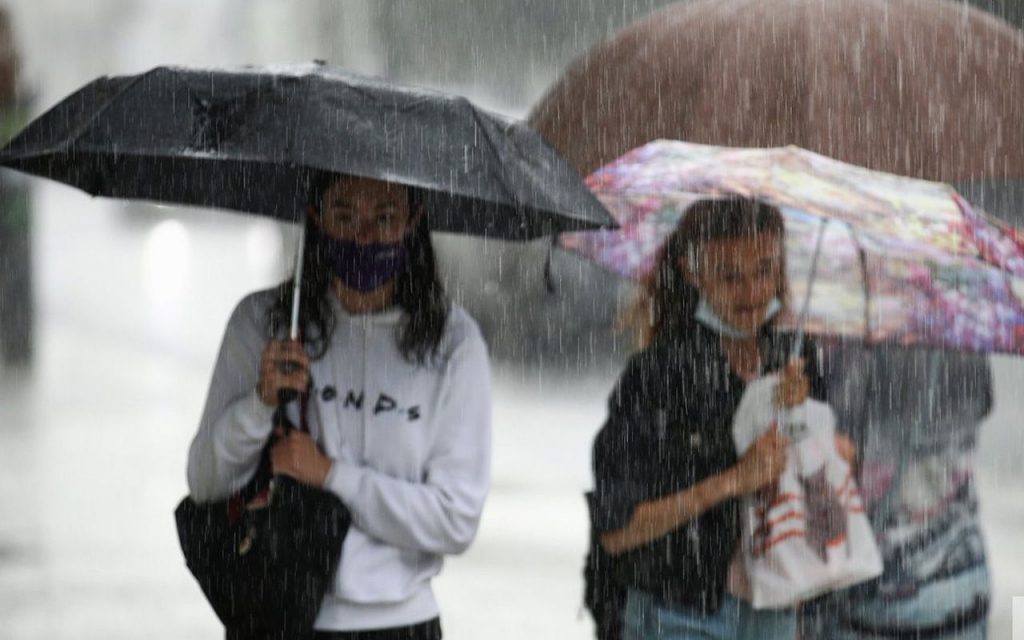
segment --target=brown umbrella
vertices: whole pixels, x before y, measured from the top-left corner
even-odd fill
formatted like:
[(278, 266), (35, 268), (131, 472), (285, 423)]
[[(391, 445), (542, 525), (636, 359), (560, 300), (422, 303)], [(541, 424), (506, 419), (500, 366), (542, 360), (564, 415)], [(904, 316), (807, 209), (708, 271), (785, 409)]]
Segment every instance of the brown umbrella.
[(943, 0), (703, 0), (672, 5), (619, 32), (575, 62), (532, 111), (531, 124), (582, 173), (586, 174), (630, 149), (658, 137), (732, 146), (773, 146), (793, 144), (851, 163), (905, 175), (943, 181), (1024, 178), (1024, 36), (1010, 26), (978, 10)]
[[(1024, 226), (1024, 182), (1024, 35), (991, 15), (945, 0), (699, 0), (671, 5), (622, 30), (575, 62), (533, 108), (529, 123), (583, 175), (629, 150), (658, 137), (713, 144), (743, 146), (797, 145), (856, 165), (934, 180), (955, 180), (960, 192), (989, 211)], [(545, 256), (542, 247), (516, 248), (517, 258), (504, 262), (503, 304), (516, 309), (524, 338), (507, 343), (532, 345), (523, 351), (558, 354), (573, 367), (630, 344), (611, 336), (617, 298), (630, 295), (625, 284), (598, 269), (583, 267), (575, 257), (556, 253), (550, 259), (550, 276), (560, 295), (552, 299), (535, 286)], [(503, 319), (501, 330), (507, 337), (510, 324)]]

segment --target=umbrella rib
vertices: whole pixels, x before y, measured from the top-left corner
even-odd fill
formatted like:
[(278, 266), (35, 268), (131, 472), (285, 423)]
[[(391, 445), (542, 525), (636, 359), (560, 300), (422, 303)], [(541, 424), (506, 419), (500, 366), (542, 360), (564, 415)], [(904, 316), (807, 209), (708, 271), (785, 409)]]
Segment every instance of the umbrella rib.
[[(832, 182), (844, 188), (857, 195), (858, 197), (871, 203), (875, 206), (882, 209), (888, 208), (889, 204), (885, 199), (874, 194), (859, 188), (857, 182), (842, 175), (833, 174), (828, 177)], [(792, 156), (800, 161), (803, 172), (810, 175), (815, 173), (810, 162), (809, 163), (805, 155), (813, 155), (845, 165), (850, 166), (854, 166), (814, 152), (807, 149), (801, 149)], [(881, 173), (872, 170), (868, 170), (874, 173)]]
[(845, 222), (857, 250), (859, 266), (860, 266), (864, 297), (864, 336), (867, 343), (871, 343), (871, 329), (870, 324), (871, 310), (870, 285), (868, 277), (868, 273), (866, 255), (866, 250), (855, 227), (849, 222)]
[[(177, 156), (172, 153), (125, 153), (120, 155), (134, 162), (149, 160), (167, 160), (190, 161), (206, 163), (213, 163), (208, 175), (218, 174), (220, 157), (212, 155), (199, 154), (183, 156)], [(123, 193), (118, 194), (104, 193), (104, 195), (121, 198), (151, 200), (157, 202), (165, 202), (183, 205), (213, 206), (209, 204), (195, 202), (186, 198), (179, 197), (173, 198), (141, 196), (134, 193), (127, 194)], [(274, 168), (286, 166), (264, 159), (252, 157), (240, 157), (232, 160), (237, 161), (237, 165), (243, 165), (251, 167), (255, 170), (266, 168)], [(91, 154), (95, 155), (103, 168), (109, 173), (109, 169), (113, 166), (109, 158), (105, 159), (101, 158), (102, 150), (98, 151), (94, 148), (77, 150), (80, 155)], [(295, 222), (295, 211), (287, 215), (280, 215), (272, 211), (237, 210), (270, 214), (280, 220)], [(76, 185), (94, 195), (95, 193), (86, 188)], [(301, 168), (293, 164), (290, 168), (298, 170)], [(214, 208), (223, 208), (219, 206)]]
[[(482, 132), (490, 148), (492, 155), (500, 160), (501, 156), (498, 152), (497, 147), (488, 130), (481, 119), (478, 110), (467, 99), (460, 100), (465, 107), (469, 109), (478, 127)], [(519, 210), (520, 204), (513, 194), (510, 188), (506, 185), (505, 178), (507, 172), (504, 163), (498, 162), (502, 172), (501, 176), (495, 176), (493, 170), (489, 169), (489, 173), (494, 177), (509, 201)]]
[(152, 70), (146, 73), (141, 74), (128, 84), (118, 91), (116, 95), (106, 102), (103, 107), (96, 112), (84, 123), (75, 129), (73, 135), (69, 137), (69, 144), (62, 145), (65, 150), (72, 146), (79, 138), (85, 129), (112, 107), (114, 103), (121, 99), (125, 93), (157, 71)]

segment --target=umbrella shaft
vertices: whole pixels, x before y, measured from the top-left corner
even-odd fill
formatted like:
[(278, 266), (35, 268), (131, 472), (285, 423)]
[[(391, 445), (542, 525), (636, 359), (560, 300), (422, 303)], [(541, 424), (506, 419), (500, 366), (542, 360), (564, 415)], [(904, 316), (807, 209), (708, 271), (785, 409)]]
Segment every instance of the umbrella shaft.
[(800, 353), (802, 352), (805, 332), (813, 286), (815, 280), (825, 231), (830, 219), (823, 219), (818, 234), (808, 277), (807, 290), (806, 290), (799, 318), (796, 338), (791, 353), (791, 359), (799, 357)]
[(300, 226), (295, 262), (293, 289), (293, 297), (290, 324), (289, 335), (291, 340), (297, 340), (299, 337), (299, 315), (301, 292), (301, 285), (303, 273), (305, 236), (305, 225), (303, 222)]

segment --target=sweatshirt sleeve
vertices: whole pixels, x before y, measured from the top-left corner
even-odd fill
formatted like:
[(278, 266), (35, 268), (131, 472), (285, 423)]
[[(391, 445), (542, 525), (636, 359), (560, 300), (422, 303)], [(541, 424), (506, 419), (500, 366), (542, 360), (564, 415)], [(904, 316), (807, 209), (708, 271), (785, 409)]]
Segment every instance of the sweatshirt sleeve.
[(475, 536), (490, 483), (491, 431), (492, 415), (490, 370), (485, 344), (474, 326), (472, 332), (454, 349), (444, 369), (446, 380), (442, 386), (437, 413), (438, 429), (427, 459), (422, 483), (405, 481), (344, 460), (335, 460), (325, 485), (339, 496), (352, 512), (354, 524), (369, 535), (396, 547), (441, 554), (456, 554), (465, 551)]
[(251, 295), (241, 302), (231, 315), (216, 362), (198, 431), (191, 444), (188, 457), (187, 476), (191, 497), (198, 502), (206, 502), (224, 498), (243, 487), (255, 473), (263, 447), (271, 432), (273, 409), (262, 402), (256, 391), (260, 355), (266, 341), (262, 328), (260, 306)]

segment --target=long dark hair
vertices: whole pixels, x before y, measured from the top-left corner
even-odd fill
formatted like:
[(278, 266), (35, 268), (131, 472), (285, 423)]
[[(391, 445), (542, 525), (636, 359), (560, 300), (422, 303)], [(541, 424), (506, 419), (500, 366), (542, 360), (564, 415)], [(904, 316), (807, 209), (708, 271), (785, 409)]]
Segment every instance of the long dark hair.
[[(688, 252), (699, 253), (704, 243), (722, 239), (731, 239), (766, 234), (777, 236), (781, 243), (784, 233), (784, 224), (781, 212), (774, 206), (755, 199), (734, 196), (720, 199), (704, 199), (696, 201), (688, 207), (673, 233), (659, 251), (652, 269), (641, 282), (639, 294), (624, 318), (624, 324), (634, 329), (640, 347), (645, 347), (661, 332), (667, 330), (684, 330), (691, 326), (701, 293), (688, 282), (678, 265), (681, 259), (689, 259)], [(780, 270), (781, 276), (777, 295), (784, 306), (788, 297), (784, 251)]]
[[(425, 366), (437, 355), (450, 310), (450, 304), (440, 279), (426, 215), (420, 215), (416, 226), (404, 239), (406, 258), (404, 267), (395, 280), (394, 302), (405, 312), (397, 339), (397, 345), (404, 358), (412, 364)], [(299, 318), (303, 342), (313, 359), (320, 359), (328, 350), (335, 327), (335, 319), (330, 303), (332, 274), (320, 230), (308, 215), (305, 225), (306, 245), (303, 263)], [(290, 323), (294, 276), (278, 286), (275, 301), (268, 314), (268, 330), (272, 336), (281, 336)], [(336, 174), (318, 174), (310, 179), (310, 203), (319, 209), (321, 196), (328, 186), (340, 177)], [(422, 207), (422, 196), (418, 190), (409, 187), (409, 215), (414, 216)]]

